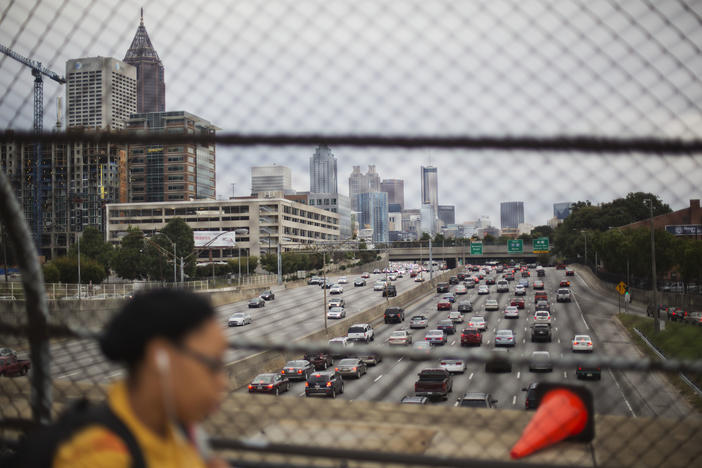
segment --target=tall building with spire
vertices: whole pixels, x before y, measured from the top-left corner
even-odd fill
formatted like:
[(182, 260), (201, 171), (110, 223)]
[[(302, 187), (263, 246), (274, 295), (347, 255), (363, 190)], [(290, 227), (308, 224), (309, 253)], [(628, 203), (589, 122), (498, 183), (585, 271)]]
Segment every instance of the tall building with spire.
[(334, 156), (329, 146), (325, 145), (319, 145), (314, 154), (310, 159), (310, 193), (329, 193), (336, 194), (338, 191), (337, 176), (337, 160)]
[(165, 91), (164, 68), (160, 59), (151, 42), (143, 22), (143, 9), (142, 7), (140, 24), (123, 61), (136, 67), (137, 73), (137, 113), (161, 112), (165, 111)]

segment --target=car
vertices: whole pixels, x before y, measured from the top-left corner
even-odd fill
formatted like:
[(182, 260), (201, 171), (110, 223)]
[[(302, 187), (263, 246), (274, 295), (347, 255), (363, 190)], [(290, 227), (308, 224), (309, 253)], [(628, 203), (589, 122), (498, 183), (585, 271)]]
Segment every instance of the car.
[(339, 284), (335, 284), (330, 288), (329, 289), (329, 294), (335, 295), (336, 294), (343, 294), (344, 291), (342, 286)]
[(485, 331), (487, 328), (487, 324), (485, 318), (481, 316), (474, 316), (469, 319), (468, 323), (468, 327), (477, 329), (481, 331)]
[(456, 302), (456, 299), (453, 293), (447, 293), (442, 296), (442, 299), (445, 299), (451, 302), (452, 304)]
[(467, 289), (464, 285), (460, 284), (456, 286), (454, 292), (457, 295), (464, 295), (468, 293)]
[(559, 288), (557, 291), (556, 297), (556, 301), (559, 302), (571, 302), (571, 293), (569, 289), (565, 288)]
[(540, 371), (549, 372), (553, 371), (553, 363), (551, 357), (550, 352), (546, 351), (533, 351), (531, 354), (529, 364), (529, 372), (536, 372)]
[(366, 279), (370, 278), (370, 273), (368, 272), (363, 272), (361, 276), (362, 279)]
[(248, 303), (248, 308), (260, 308), (265, 307), (265, 301), (263, 298), (259, 297), (253, 297)]
[(380, 274), (381, 272), (381, 270), (379, 269), (374, 269), (373, 272), (373, 274)]
[(462, 323), (464, 320), (463, 314), (459, 311), (450, 311), (448, 315), (448, 319), (449, 319), (454, 323)]
[(394, 330), (388, 339), (388, 344), (393, 345), (398, 345), (407, 346), (412, 344), (412, 335), (406, 330)]
[(489, 277), (485, 279), (487, 280), (485, 281), (486, 285), (492, 285), (496, 284), (496, 279), (492, 276)]
[(489, 289), (487, 285), (480, 285), (478, 288), (478, 295), (484, 295), (489, 294)]
[(524, 309), (525, 307), (525, 301), (523, 297), (513, 297), (510, 302), (510, 306), (515, 306), (519, 309)]
[(438, 301), (437, 306), (437, 310), (451, 310), (452, 306), (451, 302), (447, 299), (443, 298)]
[(484, 307), (485, 311), (492, 311), (499, 310), (499, 308), (498, 301), (494, 299), (488, 299), (486, 302)]
[(462, 313), (468, 312), (472, 312), (473, 308), (472, 304), (470, 300), (465, 300), (458, 303), (457, 310)]
[(363, 345), (360, 345), (356, 348), (354, 348), (353, 352), (349, 354), (348, 358), (356, 358), (365, 363), (367, 366), (372, 365), (374, 366), (381, 362), (382, 362), (382, 355), (374, 352), (367, 351), (363, 349)]
[(559, 287), (563, 288), (567, 288), (570, 287), (570, 281), (566, 280), (561, 280), (559, 284)]
[(315, 370), (324, 370), (333, 364), (333, 359), (331, 355), (326, 353), (305, 353), (304, 359), (310, 362), (314, 366)]
[(305, 384), (305, 396), (307, 397), (319, 394), (335, 398), (337, 394), (343, 394), (343, 381), (341, 375), (335, 371), (329, 371), (312, 373)]
[(501, 329), (496, 331), (495, 338), (495, 346), (504, 346), (515, 347), (515, 336), (513, 331), (509, 329)]
[(446, 320), (441, 320), (438, 322), (437, 329), (444, 331), (446, 335), (452, 335), (456, 333), (456, 328), (454, 323), (453, 320), (449, 319), (444, 319)]
[(379, 280), (374, 283), (373, 290), (376, 291), (382, 291), (386, 288), (387, 284), (384, 280)]
[(315, 370), (313, 364), (306, 360), (295, 360), (291, 361), (288, 361), (283, 367), (280, 374), (291, 380), (307, 380), (310, 374)]
[(453, 381), (451, 373), (442, 368), (428, 368), (421, 370), (418, 374), (418, 379), (415, 383), (415, 394), (420, 396), (435, 397), (439, 397), (445, 401), (452, 390), (452, 385)]
[(546, 301), (548, 300), (548, 296), (546, 292), (542, 291), (538, 291), (540, 292), (536, 292), (534, 296), (534, 302), (535, 304), (539, 302), (538, 301), (542, 300)]
[(383, 290), (382, 297), (396, 297), (397, 295), (397, 290), (395, 285), (387, 285)]
[(391, 323), (402, 323), (405, 319), (405, 312), (403, 308), (399, 307), (389, 307), (385, 309), (384, 316), (384, 323), (388, 324)]
[(346, 313), (344, 308), (342, 307), (332, 307), (328, 310), (327, 314), (327, 318), (330, 319), (341, 319), (346, 317)]
[(228, 322), (228, 327), (243, 326), (252, 323), (252, 316), (247, 312), (236, 312), (229, 317)]
[(556, 266), (556, 270), (564, 270), (566, 269), (566, 265), (564, 264), (557, 264)]
[(347, 358), (339, 361), (335, 367), (335, 371), (339, 373), (343, 377), (350, 377), (352, 376), (358, 379), (363, 375), (367, 373), (367, 367), (366, 363), (359, 359), (355, 358)]
[(367, 323), (357, 323), (359, 324), (354, 324), (348, 329), (347, 334), (348, 339), (353, 342), (358, 341), (365, 342), (367, 343), (374, 340), (374, 331), (371, 325)]
[[(421, 341), (414, 342), (412, 346), (412, 349), (416, 352), (422, 353), (424, 354), (428, 354), (431, 352), (431, 348), (432, 346), (430, 342), (425, 340), (419, 340)], [(415, 357), (410, 358), (415, 361), (418, 360), (422, 360)]]
[(515, 290), (514, 292), (515, 296), (525, 296), (526, 294), (526, 288), (523, 286), (518, 284), (518, 285), (515, 286)]
[(428, 320), (426, 316), (420, 315), (416, 315), (411, 318), (410, 323), (410, 328), (414, 329), (419, 328), (426, 328), (428, 325)]
[(351, 339), (350, 341), (346, 335), (342, 337), (337, 337), (333, 338), (328, 341), (329, 346), (333, 349), (331, 356), (333, 358), (342, 358), (346, 357), (350, 350), (349, 349), (352, 345)]
[(418, 271), (416, 270), (411, 270), (409, 276), (410, 274), (410, 278), (414, 278), (418, 275)]
[(424, 280), (423, 275), (422, 277), (421, 273), (415, 277), (414, 282), (423, 282)]
[(551, 328), (550, 324), (544, 323), (537, 323), (532, 326), (531, 333), (531, 342), (552, 342), (552, 337)]
[(330, 309), (334, 307), (345, 307), (345, 300), (342, 298), (333, 298), (329, 300), (328, 304), (328, 308)]
[(389, 281), (396, 281), (398, 278), (397, 274), (393, 273), (394, 274), (389, 274), (387, 278), (388, 278)]
[(17, 358), (17, 352), (14, 350), (10, 348), (6, 347), (0, 347), (0, 357), (13, 356), (11, 357)]
[(544, 281), (540, 280), (536, 280), (533, 284), (533, 289), (536, 290), (542, 290), (545, 288), (545, 284)]
[(266, 301), (271, 301), (275, 299), (275, 295), (271, 290), (267, 290), (260, 294), (260, 297)]
[(462, 330), (461, 335), (461, 346), (480, 346), (482, 343), (482, 335), (478, 329), (474, 328), (467, 328)]
[(533, 319), (534, 323), (545, 323), (550, 324), (552, 319), (550, 313), (547, 311), (536, 311), (534, 314)]
[(458, 398), (454, 406), (459, 407), (482, 408), (495, 408), (495, 404), (499, 401), (492, 398), (490, 393), (469, 392)]
[(591, 337), (588, 335), (576, 335), (572, 341), (572, 348), (571, 348), (573, 352), (593, 352), (593, 343)]
[(310, 278), (307, 283), (309, 285), (321, 285), (323, 282), (323, 278), (315, 276), (314, 276)]
[(405, 396), (401, 399), (400, 403), (403, 404), (409, 404), (426, 405), (429, 401), (429, 399), (425, 396)]
[(451, 373), (458, 373), (463, 374), (466, 369), (466, 363), (463, 358), (455, 357), (449, 357), (445, 358), (442, 358), (440, 362), (440, 367), (446, 370)]
[(448, 293), (450, 289), (449, 284), (450, 283), (438, 283), (436, 289), (437, 294), (446, 293)]
[(464, 280), (463, 285), (468, 289), (474, 289), (476, 284), (474, 280), (471, 278), (467, 278), (469, 279)]
[(497, 282), (496, 290), (498, 293), (509, 292), (509, 285), (507, 281), (503, 279), (498, 281)]
[(529, 280), (525, 279), (522, 279), (518, 282), (518, 286), (522, 286), (526, 289), (527, 288), (529, 288)]
[(335, 285), (331, 280), (327, 279), (325, 283), (324, 280), (321, 284), (320, 282), (320, 288), (323, 289), (330, 289)]
[(459, 280), (458, 276), (451, 276), (448, 281), (450, 285), (457, 285), (459, 284)]
[(536, 409), (538, 405), (538, 401), (537, 392), (538, 382), (531, 382), (527, 387), (523, 387), (522, 391), (526, 392), (525, 405), (525, 410), (531, 410)]
[(356, 287), (363, 287), (367, 285), (367, 283), (365, 279), (363, 278), (358, 278), (360, 279), (356, 279), (353, 284), (355, 288)]
[(570, 269), (566, 269), (565, 271), (565, 275), (568, 276), (573, 276), (575, 275), (574, 270)]
[(290, 387), (290, 380), (283, 375), (274, 373), (263, 373), (265, 374), (260, 374), (255, 377), (248, 386), (248, 393), (270, 393), (276, 395), (288, 391)]
[(535, 308), (536, 311), (546, 311), (550, 312), (550, 305), (547, 301), (541, 300), (536, 303)]
[(337, 281), (338, 284), (347, 284), (348, 282), (348, 280), (346, 276), (341, 276)]
[(698, 325), (698, 326), (702, 325), (702, 312), (690, 312), (684, 321), (687, 323), (694, 325)]
[(494, 356), (485, 363), (485, 372), (512, 372), (512, 365), (508, 355), (508, 350), (503, 348), (493, 348)]
[(438, 329), (430, 330), (425, 334), (425, 340), (432, 345), (443, 345), (446, 343), (447, 339), (446, 333), (442, 330)]
[(519, 311), (517, 306), (510, 306), (512, 305), (505, 307), (504, 314), (504, 318), (519, 318)]
[(588, 379), (601, 380), (601, 371), (600, 367), (578, 363), (576, 366), (576, 370), (575, 374), (577, 379)]

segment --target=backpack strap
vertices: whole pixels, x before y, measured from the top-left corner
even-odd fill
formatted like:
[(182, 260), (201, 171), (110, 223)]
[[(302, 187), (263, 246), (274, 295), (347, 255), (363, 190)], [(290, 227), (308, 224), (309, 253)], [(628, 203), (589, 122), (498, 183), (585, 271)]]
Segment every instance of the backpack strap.
[(131, 431), (126, 425), (112, 410), (106, 402), (90, 409), (91, 413), (90, 421), (103, 426), (119, 437), (126, 445), (130, 454), (132, 462), (131, 468), (146, 468), (146, 465), (143, 453), (136, 439)]

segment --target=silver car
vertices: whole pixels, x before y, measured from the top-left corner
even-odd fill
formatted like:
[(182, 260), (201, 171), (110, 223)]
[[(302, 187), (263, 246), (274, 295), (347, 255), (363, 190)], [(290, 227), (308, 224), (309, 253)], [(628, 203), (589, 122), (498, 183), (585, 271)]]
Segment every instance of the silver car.
[(432, 345), (444, 345), (447, 340), (446, 335), (443, 330), (431, 330), (426, 333), (425, 337), (425, 341), (426, 341)]
[(515, 337), (513, 331), (509, 329), (500, 329), (502, 330), (497, 330), (495, 338), (495, 346), (515, 346)]
[(428, 318), (422, 315), (416, 315), (411, 318), (410, 323), (410, 328), (426, 328), (428, 325)]
[(535, 351), (531, 354), (529, 366), (529, 371), (532, 372), (540, 371), (551, 372), (553, 369), (553, 363), (551, 359), (550, 353), (547, 351)]
[(342, 307), (331, 307), (328, 312), (327, 314), (327, 318), (330, 319), (341, 319), (346, 317), (346, 313), (344, 308)]
[(488, 299), (485, 304), (485, 310), (488, 311), (494, 311), (499, 309), (499, 306), (497, 300), (493, 299)]
[(243, 326), (247, 324), (252, 323), (252, 318), (250, 314), (245, 312), (238, 312), (231, 315), (228, 320), (228, 326), (231, 327), (239, 326)]

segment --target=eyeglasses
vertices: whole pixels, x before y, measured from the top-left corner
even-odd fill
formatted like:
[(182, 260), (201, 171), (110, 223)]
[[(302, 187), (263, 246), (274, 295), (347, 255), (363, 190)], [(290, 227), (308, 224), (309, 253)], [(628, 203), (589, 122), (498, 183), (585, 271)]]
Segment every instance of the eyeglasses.
[(180, 352), (194, 359), (211, 371), (214, 375), (222, 372), (225, 367), (225, 363), (223, 360), (211, 357), (194, 350), (180, 344), (177, 348)]

